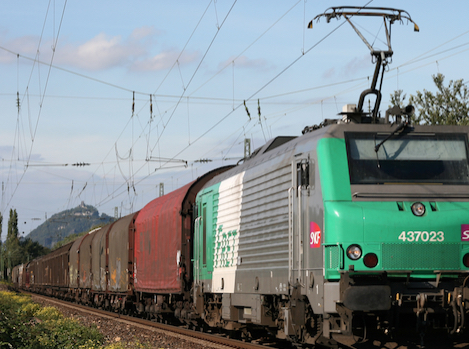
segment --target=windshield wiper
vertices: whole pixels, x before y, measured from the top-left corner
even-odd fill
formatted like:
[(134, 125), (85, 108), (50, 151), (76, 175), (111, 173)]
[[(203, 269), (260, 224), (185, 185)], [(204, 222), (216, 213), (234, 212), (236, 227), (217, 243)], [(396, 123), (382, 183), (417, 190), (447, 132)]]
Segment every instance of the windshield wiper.
[(374, 149), (377, 154), (379, 150), (382, 145), (388, 140), (396, 134), (394, 133), (396, 133), (404, 129), (408, 126), (408, 122), (406, 121), (404, 121), (388, 136), (378, 144), (377, 145), (376, 144)]

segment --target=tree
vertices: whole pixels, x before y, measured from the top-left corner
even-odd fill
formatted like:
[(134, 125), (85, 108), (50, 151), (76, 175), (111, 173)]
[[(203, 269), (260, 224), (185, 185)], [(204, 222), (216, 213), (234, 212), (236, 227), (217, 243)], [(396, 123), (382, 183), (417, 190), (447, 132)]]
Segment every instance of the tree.
[(403, 90), (397, 90), (389, 97), (391, 98), (390, 101), (391, 105), (388, 107), (391, 108), (395, 106), (401, 108), (405, 107), (404, 102), (406, 98), (406, 94), (403, 94)]
[[(10, 209), (10, 214), (8, 224), (8, 229), (6, 241), (2, 244), (0, 242), (0, 252), (1, 250), (0, 259), (1, 259), (0, 268), (2, 275), (6, 275), (7, 277), (11, 277), (11, 271), (14, 266), (28, 262), (33, 259), (46, 254), (51, 251), (37, 242), (33, 242), (30, 238), (25, 239), (19, 237), (18, 224), (18, 217), (16, 209)], [(1, 231), (1, 224), (3, 218), (0, 213), (0, 233)]]
[(10, 209), (10, 212), (8, 224), (7, 238), (5, 242), (4, 259), (6, 262), (7, 273), (9, 274), (11, 272), (11, 268), (16, 265), (21, 264), (22, 259), (23, 255), (19, 242), (18, 231), (18, 217), (16, 209)]
[[(431, 76), (438, 90), (435, 94), (424, 89), (423, 92), (417, 91), (415, 96), (411, 95), (409, 101), (416, 109), (416, 114), (413, 121), (420, 124), (445, 125), (469, 125), (469, 92), (468, 88), (462, 79), (454, 81), (450, 80), (448, 86), (444, 86), (444, 75), (440, 74)], [(391, 102), (396, 101), (396, 96), (400, 97), (402, 93), (402, 89), (394, 93), (391, 97)]]
[(46, 254), (50, 252), (50, 249), (47, 248), (43, 246), (37, 242), (33, 241), (29, 238), (23, 239), (25, 238), (23, 238), (19, 240), (19, 246), (20, 244), (22, 258), (20, 263), (26, 263), (33, 259)]

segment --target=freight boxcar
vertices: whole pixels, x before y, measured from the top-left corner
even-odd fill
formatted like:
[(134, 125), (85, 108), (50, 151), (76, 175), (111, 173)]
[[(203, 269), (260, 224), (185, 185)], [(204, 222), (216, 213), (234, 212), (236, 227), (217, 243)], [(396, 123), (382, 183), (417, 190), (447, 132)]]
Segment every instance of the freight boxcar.
[(107, 270), (106, 274), (107, 278), (107, 290), (110, 307), (115, 310), (122, 311), (127, 311), (132, 305), (133, 300), (134, 280), (133, 274), (134, 264), (134, 243), (135, 221), (139, 215), (139, 211), (121, 218), (115, 222), (107, 233), (106, 242), (108, 252), (106, 257), (107, 261)]
[(34, 292), (36, 292), (41, 293), (42, 291), (42, 277), (43, 273), (40, 270), (40, 269), (39, 265), (40, 261), (43, 257), (38, 257), (29, 262), (29, 263), (26, 268), (26, 274), (27, 272), (26, 281), (27, 286), (29, 280), (29, 289), (30, 289)]
[(165, 313), (175, 313), (176, 317), (180, 317), (183, 308), (187, 311), (190, 298), (190, 290), (192, 282), (192, 262), (193, 224), (192, 209), (197, 193), (208, 180), (232, 167), (226, 166), (212, 171), (179, 189), (152, 201), (141, 210), (135, 222), (135, 257), (134, 280), (135, 290), (138, 295), (137, 311), (155, 315)]
[[(107, 268), (106, 270), (107, 263), (106, 259), (107, 253), (107, 246), (106, 242), (109, 231), (113, 223), (111, 223), (98, 230), (94, 235), (92, 242), (92, 283), (91, 287), (94, 299), (94, 304), (98, 307), (103, 307), (106, 299), (107, 281)], [(110, 304), (107, 301), (107, 306)]]
[(25, 269), (25, 265), (23, 263), (12, 268), (12, 280), (13, 286), (17, 289), (21, 288), (23, 281), (23, 273)]
[(73, 244), (73, 241), (61, 247), (42, 257), (38, 262), (38, 267), (41, 273), (42, 273), (40, 286), (43, 290), (43, 292), (56, 296), (62, 295), (66, 293), (69, 287), (69, 251)]
[(91, 264), (91, 245), (94, 234), (100, 229), (98, 228), (91, 231), (74, 241), (70, 249), (69, 276), (70, 280), (69, 284), (73, 298), (85, 304), (89, 303), (91, 294), (90, 295), (92, 277), (91, 276), (92, 271)]

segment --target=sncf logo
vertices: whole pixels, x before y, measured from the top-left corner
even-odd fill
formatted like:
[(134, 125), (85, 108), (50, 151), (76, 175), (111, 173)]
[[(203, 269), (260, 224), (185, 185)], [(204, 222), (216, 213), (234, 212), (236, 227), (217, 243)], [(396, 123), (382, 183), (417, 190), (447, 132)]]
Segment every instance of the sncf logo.
[(469, 241), (469, 224), (462, 224), (461, 227), (461, 241)]
[(310, 222), (310, 248), (317, 248), (321, 246), (321, 231), (318, 225), (314, 222)]

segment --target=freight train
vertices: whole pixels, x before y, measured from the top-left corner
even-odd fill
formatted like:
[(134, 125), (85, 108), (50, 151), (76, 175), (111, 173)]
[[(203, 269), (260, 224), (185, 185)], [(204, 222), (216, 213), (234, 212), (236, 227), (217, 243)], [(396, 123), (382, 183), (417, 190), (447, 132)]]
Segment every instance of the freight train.
[[(382, 119), (377, 113), (378, 107), (368, 114), (362, 111), (364, 97), (369, 94), (380, 95), (374, 84), (360, 98), (358, 106), (345, 109), (341, 119), (324, 121), (320, 127), (307, 127), (299, 137), (277, 137), (268, 142), (240, 164), (216, 169), (177, 190), (151, 201), (141, 210), (118, 220), (25, 265), (15, 267), (13, 275), (17, 286), (94, 306), (163, 321), (176, 321), (190, 326), (226, 330), (248, 339), (258, 333), (288, 340), (298, 345), (325, 345), (350, 344), (371, 334), (394, 334), (411, 329), (422, 335), (436, 329), (463, 336), (467, 331), (466, 317), (469, 310), (469, 126), (413, 126), (409, 120), (414, 108), (391, 107)], [(384, 64), (377, 53), (378, 65)]]

